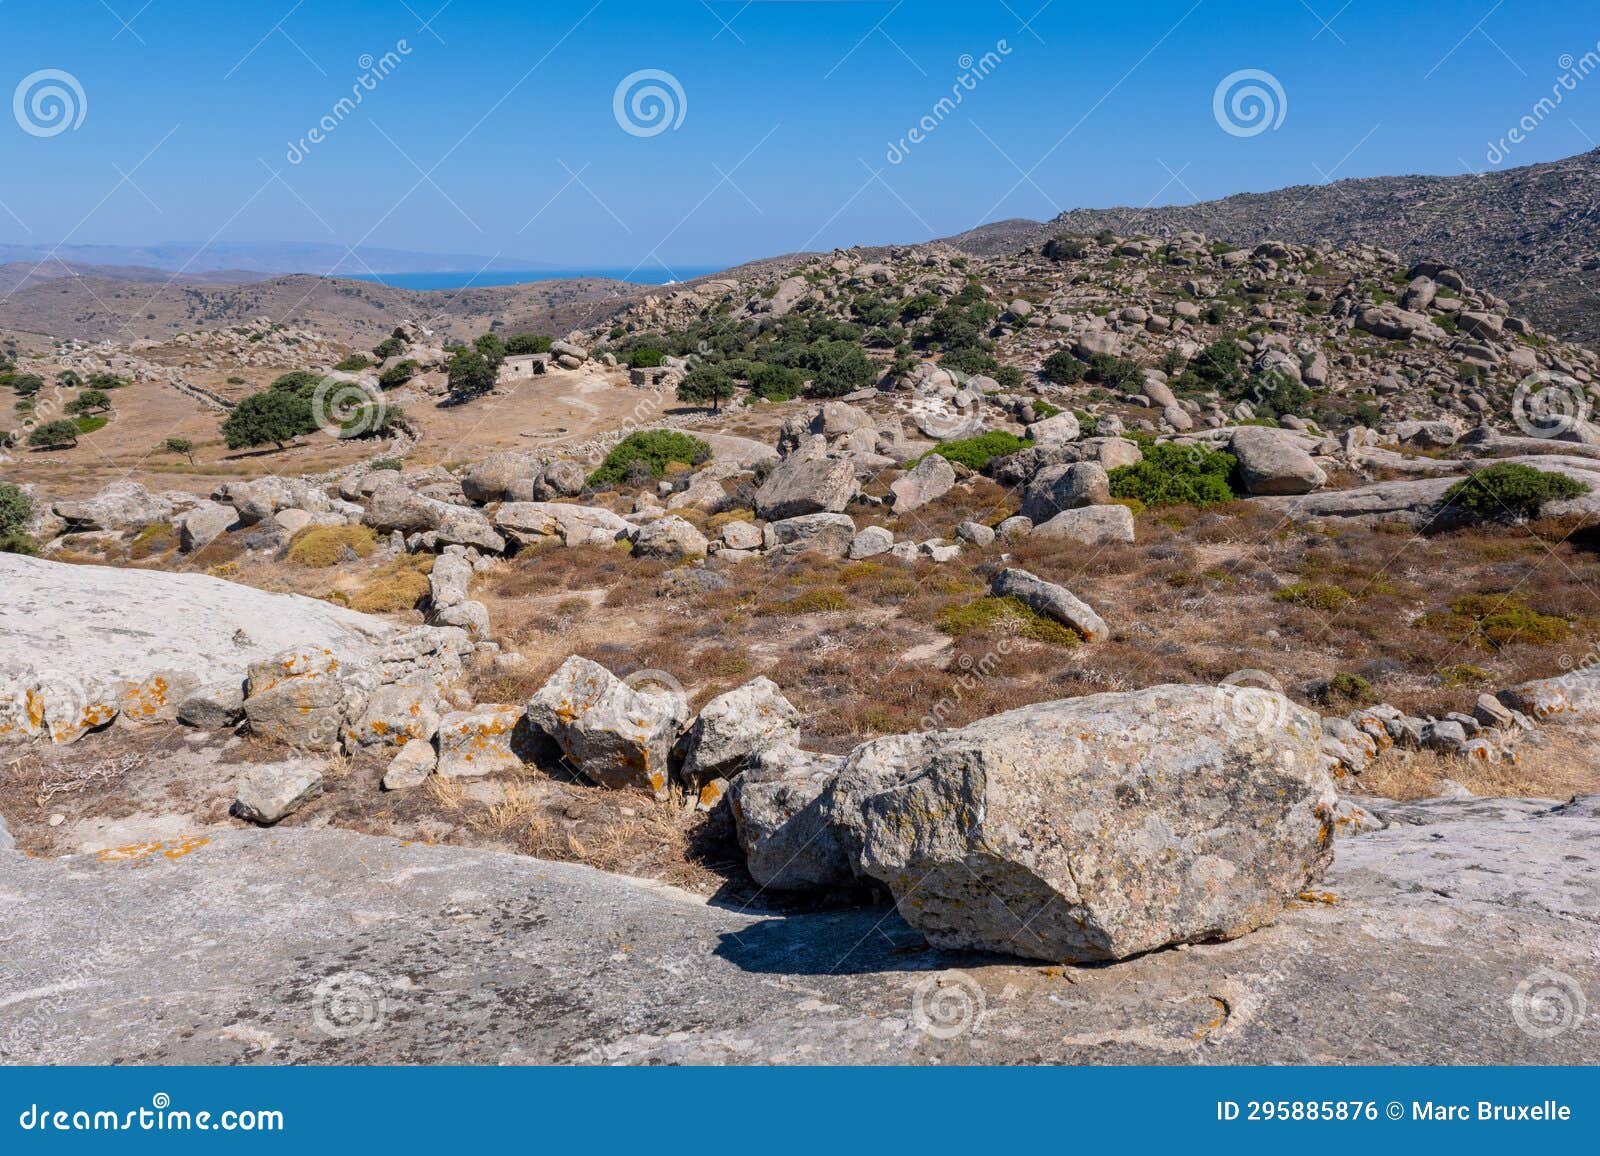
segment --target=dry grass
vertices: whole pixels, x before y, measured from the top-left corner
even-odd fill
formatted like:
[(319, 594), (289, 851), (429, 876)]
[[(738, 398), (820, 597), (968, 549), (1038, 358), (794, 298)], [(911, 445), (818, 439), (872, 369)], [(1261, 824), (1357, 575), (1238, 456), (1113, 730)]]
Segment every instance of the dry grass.
[(1386, 750), (1361, 776), (1345, 780), (1346, 789), (1358, 789), (1362, 793), (1400, 800), (1436, 798), (1445, 779), (1456, 782), (1479, 797), (1527, 797), (1563, 800), (1577, 794), (1600, 792), (1600, 767), (1593, 762), (1594, 736), (1584, 728), (1556, 725), (1544, 727), (1520, 746), (1516, 763), (1492, 763), (1446, 756), (1430, 751)]
[(346, 551), (358, 558), (368, 558), (376, 551), (376, 533), (371, 528), (360, 525), (344, 526), (307, 526), (291, 540), (286, 556), (289, 562), (313, 568), (325, 568), (346, 560)]

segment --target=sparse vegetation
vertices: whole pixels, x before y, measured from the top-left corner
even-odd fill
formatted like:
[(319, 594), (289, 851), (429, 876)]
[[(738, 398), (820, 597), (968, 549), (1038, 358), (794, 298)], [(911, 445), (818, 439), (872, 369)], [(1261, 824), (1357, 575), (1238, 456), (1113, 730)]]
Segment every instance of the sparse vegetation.
[(1144, 459), (1136, 464), (1111, 470), (1109, 475), (1112, 495), (1118, 498), (1136, 499), (1147, 507), (1175, 505), (1211, 505), (1232, 501), (1235, 496), (1228, 480), (1238, 464), (1232, 454), (1190, 446), (1163, 443), (1144, 447)]
[(599, 468), (590, 475), (589, 484), (593, 486), (615, 485), (625, 481), (631, 468), (638, 462), (646, 469), (651, 477), (659, 478), (665, 475), (669, 463), (676, 462), (688, 465), (698, 465), (710, 459), (711, 451), (707, 443), (690, 435), (670, 430), (637, 431), (622, 440), (605, 458)]
[(1500, 463), (1476, 472), (1447, 490), (1443, 500), (1445, 509), (1458, 511), (1481, 520), (1524, 520), (1537, 518), (1546, 502), (1574, 498), (1590, 492), (1586, 485), (1563, 474), (1514, 463)]

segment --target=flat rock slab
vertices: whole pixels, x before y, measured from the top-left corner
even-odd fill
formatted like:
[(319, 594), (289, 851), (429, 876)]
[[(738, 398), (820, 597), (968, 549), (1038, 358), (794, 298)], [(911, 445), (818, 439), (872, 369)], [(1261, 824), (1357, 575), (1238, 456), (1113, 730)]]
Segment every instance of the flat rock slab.
[(1585, 1063), (1600, 1053), (1600, 1015), (1548, 1035), (1519, 1028), (1514, 999), (1574, 982), (1593, 997), (1600, 979), (1593, 941), (1600, 914), (1600, 816), (1592, 803), (1563, 813), (1448, 809), (1439, 821), (1342, 839), (1324, 891), (1263, 930), (1227, 943), (1156, 952), (1124, 963), (1062, 970), (931, 949), (884, 908), (788, 916), (729, 910), (662, 886), (505, 854), (398, 842), (329, 829), (240, 830), (131, 849), (126, 854), (38, 860), (0, 851), (0, 989), (6, 1061), (26, 1063), (1341, 1063)]
[(298, 595), (270, 593), (205, 575), (63, 563), (13, 554), (0, 554), (0, 617), (0, 661), (85, 678), (120, 678), (139, 681), (158, 671), (189, 671), (204, 681), (225, 677), (242, 680), (247, 666), (295, 646), (325, 647), (346, 663), (373, 657), (381, 643), (398, 632), (382, 619)]

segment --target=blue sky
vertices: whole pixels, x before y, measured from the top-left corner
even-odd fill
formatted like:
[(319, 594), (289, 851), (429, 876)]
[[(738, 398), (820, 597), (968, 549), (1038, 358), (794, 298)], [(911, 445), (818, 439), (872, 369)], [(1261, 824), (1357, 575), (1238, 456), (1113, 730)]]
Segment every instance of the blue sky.
[[(221, 5), (189, 0), (3, 0), (1, 96), (41, 69), (69, 73), (84, 94), (82, 123), (50, 136), (0, 115), (0, 241), (140, 244), (168, 240), (304, 240), (528, 258), (541, 265), (723, 264), (803, 247), (917, 241), (1015, 215), (1042, 218), (1069, 207), (1182, 202), (1326, 179), (1403, 172), (1458, 173), (1560, 158), (1600, 143), (1600, 72), (1577, 80), (1552, 112), (1533, 108), (1600, 39), (1598, 14), (1574, 3), (1164, 0), (1120, 6), (1027, 0), (936, 2), (616, 0), (506, 4), (460, 0), (278, 0)], [(1283, 93), (1282, 123), (1252, 136), (1226, 132), (1213, 113), (1218, 82), (1242, 69), (1270, 73)], [(671, 75), (682, 94), (681, 119), (653, 136), (626, 132), (613, 112), (619, 82), (644, 69)], [(396, 61), (353, 110), (334, 110), (385, 52)], [(1538, 125), (1495, 166), (1488, 147), (1530, 114)], [(337, 125), (291, 164), (291, 146), (329, 115)], [(891, 163), (887, 155), (925, 117), (935, 126)], [(960, 106), (937, 109), (967, 74)]]

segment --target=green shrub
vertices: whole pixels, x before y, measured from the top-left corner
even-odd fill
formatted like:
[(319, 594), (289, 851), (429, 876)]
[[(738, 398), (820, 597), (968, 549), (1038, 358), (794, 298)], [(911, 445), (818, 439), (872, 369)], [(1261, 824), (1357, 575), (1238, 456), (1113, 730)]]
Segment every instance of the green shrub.
[(1328, 690), (1331, 695), (1359, 705), (1371, 703), (1374, 699), (1372, 684), (1369, 680), (1359, 675), (1347, 672), (1336, 673), (1329, 681)]
[(1280, 588), (1273, 596), (1276, 601), (1322, 611), (1337, 611), (1355, 600), (1355, 596), (1341, 586), (1333, 585), (1317, 585), (1305, 582), (1291, 584)]
[(548, 352), (552, 343), (552, 338), (545, 335), (526, 333), (510, 336), (505, 341), (504, 347), (506, 355), (522, 355), (544, 353)]
[(591, 486), (615, 485), (624, 481), (632, 464), (640, 461), (648, 467), (653, 477), (660, 478), (665, 474), (668, 463), (675, 462), (698, 465), (710, 459), (711, 451), (707, 443), (690, 435), (670, 430), (651, 430), (632, 433), (626, 437), (609, 453), (600, 466), (588, 479)]
[(713, 365), (702, 365), (696, 367), (687, 374), (677, 387), (676, 394), (678, 400), (698, 404), (710, 404), (714, 412), (719, 410), (722, 403), (734, 396), (735, 386), (730, 376), (722, 367)]
[(872, 385), (877, 377), (876, 367), (857, 343), (842, 341), (829, 341), (821, 344), (811, 358), (814, 362), (811, 380), (805, 391), (806, 397), (819, 398), (838, 397)]
[(373, 356), (380, 362), (403, 353), (405, 349), (405, 344), (403, 340), (394, 336), (390, 336), (373, 348)]
[(974, 471), (981, 471), (991, 460), (1031, 447), (1033, 442), (1004, 431), (990, 431), (974, 437), (941, 443), (929, 452), (943, 457), (948, 461), (961, 464)]
[(29, 493), (15, 484), (7, 483), (0, 483), (0, 537), (7, 537), (24, 532), (34, 516), (34, 503)]
[(89, 414), (107, 411), (112, 408), (108, 393), (98, 389), (86, 389), (64, 406), (62, 411), (72, 415)]
[(1454, 508), (1481, 520), (1507, 520), (1536, 518), (1545, 502), (1573, 498), (1588, 492), (1588, 486), (1563, 474), (1538, 470), (1531, 466), (1509, 463), (1501, 463), (1480, 471), (1453, 485), (1444, 495), (1445, 508)]
[(1043, 363), (1042, 371), (1047, 380), (1058, 385), (1071, 385), (1082, 381), (1087, 371), (1087, 364), (1068, 351), (1063, 350), (1050, 355)]
[(773, 401), (786, 401), (800, 394), (805, 380), (803, 372), (789, 367), (760, 362), (754, 364), (749, 373), (748, 379), (752, 392), (758, 396)]
[(379, 376), (379, 387), (386, 390), (397, 388), (406, 384), (414, 378), (420, 367), (416, 361), (409, 359), (405, 359), (386, 370)]
[(272, 444), (281, 449), (298, 435), (313, 432), (316, 428), (311, 398), (289, 388), (278, 388), (275, 382), (273, 387), (243, 399), (229, 414), (222, 424), (221, 431), (228, 448), (237, 449)]
[(36, 427), (30, 432), (27, 440), (30, 447), (52, 448), (62, 446), (76, 446), (81, 430), (76, 422), (69, 420), (55, 420)]
[(1079, 423), (1080, 433), (1083, 438), (1092, 438), (1098, 436), (1098, 429), (1101, 416), (1083, 411), (1074, 411)]
[(647, 347), (633, 349), (627, 356), (627, 363), (630, 368), (656, 368), (662, 366), (666, 355), (659, 349)]
[(344, 358), (333, 366), (334, 370), (344, 372), (357, 372), (368, 367), (371, 361), (363, 354), (355, 353)]
[(1232, 454), (1189, 446), (1164, 443), (1144, 447), (1144, 460), (1136, 464), (1112, 470), (1109, 476), (1112, 496), (1137, 499), (1148, 507), (1168, 505), (1208, 505), (1230, 502), (1236, 497), (1228, 482), (1237, 464)]
[(971, 375), (996, 376), (999, 371), (998, 361), (978, 347), (973, 346), (953, 349), (943, 353), (938, 364), (943, 368)]
[(1035, 421), (1042, 421), (1058, 415), (1063, 412), (1061, 408), (1043, 400), (1033, 400), (1032, 405)]
[(1423, 617), (1419, 625), (1448, 634), (1456, 643), (1470, 642), (1497, 649), (1516, 643), (1540, 645), (1563, 641), (1570, 634), (1571, 624), (1564, 618), (1542, 614), (1529, 607), (1514, 593), (1489, 593), (1462, 596), (1451, 602), (1446, 610), (1434, 612)]
[(1090, 357), (1087, 376), (1090, 380), (1109, 389), (1126, 392), (1137, 391), (1144, 383), (1143, 368), (1136, 361), (1107, 354), (1096, 354)]
[(460, 348), (453, 354), (448, 364), (448, 377), (451, 393), (459, 400), (467, 400), (490, 392), (495, 386), (498, 376), (498, 362), (492, 355), (476, 348)]

